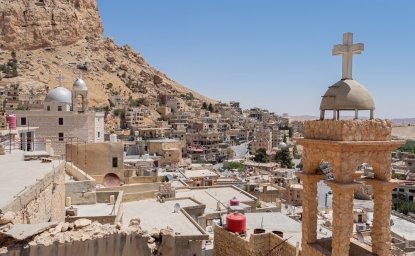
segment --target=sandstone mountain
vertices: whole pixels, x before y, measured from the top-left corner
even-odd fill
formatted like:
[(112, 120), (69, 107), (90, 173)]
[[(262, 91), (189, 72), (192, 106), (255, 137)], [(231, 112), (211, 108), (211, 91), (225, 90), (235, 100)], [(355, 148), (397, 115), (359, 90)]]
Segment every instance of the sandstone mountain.
[(75, 78), (82, 72), (83, 79), (87, 82), (90, 94), (90, 105), (100, 107), (107, 105), (109, 95), (120, 95), (126, 98), (155, 98), (159, 93), (178, 95), (192, 93), (195, 98), (207, 102), (214, 101), (193, 91), (170, 79), (164, 74), (152, 67), (137, 53), (128, 46), (117, 46), (112, 39), (104, 38), (102, 24), (96, 0), (0, 0), (0, 65), (6, 66), (11, 59), (12, 52), (16, 52), (15, 61), (18, 69), (10, 74), (0, 72), (0, 85), (20, 84), (22, 89), (38, 92), (56, 86), (56, 76), (60, 73), (64, 76), (63, 86), (70, 88)]

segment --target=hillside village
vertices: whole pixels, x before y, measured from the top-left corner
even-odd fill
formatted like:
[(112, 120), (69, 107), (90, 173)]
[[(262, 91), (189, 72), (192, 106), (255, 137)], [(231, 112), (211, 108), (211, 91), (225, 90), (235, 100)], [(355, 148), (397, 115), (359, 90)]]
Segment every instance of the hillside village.
[[(0, 40), (0, 215), (0, 255), (229, 255), (279, 255), (283, 256), (336, 255), (415, 255), (415, 146), (409, 141), (405, 142), (393, 128), (392, 121), (375, 118), (374, 99), (364, 86), (351, 78), (351, 68), (343, 66), (342, 78), (329, 88), (321, 99), (320, 118), (299, 121), (261, 108), (242, 109), (239, 101), (219, 102), (202, 95), (172, 80), (151, 66), (128, 46), (117, 46), (112, 39), (103, 37), (96, 0), (56, 1), (37, 0), (29, 4), (0, 0), (1, 21), (5, 23)], [(363, 51), (363, 44), (353, 44), (353, 33), (344, 33), (342, 44), (333, 46), (333, 54), (344, 58)], [(63, 35), (59, 37), (49, 31), (48, 26), (55, 26)], [(22, 40), (23, 31), (41, 35)], [(63, 27), (73, 23), (74, 29), (65, 34)], [(65, 11), (73, 14), (74, 20), (63, 19)], [(11, 15), (15, 10), (24, 11), (22, 18)], [(355, 112), (353, 117), (341, 115), (346, 110)], [(358, 95), (351, 101), (347, 93)], [(37, 23), (47, 25), (39, 29)]]

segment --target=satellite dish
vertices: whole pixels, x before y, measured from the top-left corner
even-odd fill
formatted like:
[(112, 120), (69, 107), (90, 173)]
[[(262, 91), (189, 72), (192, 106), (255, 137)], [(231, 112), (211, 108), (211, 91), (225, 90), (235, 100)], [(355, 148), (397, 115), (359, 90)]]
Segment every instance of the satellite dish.
[(174, 213), (178, 213), (178, 211), (179, 211), (181, 207), (179, 203), (176, 203), (174, 206)]

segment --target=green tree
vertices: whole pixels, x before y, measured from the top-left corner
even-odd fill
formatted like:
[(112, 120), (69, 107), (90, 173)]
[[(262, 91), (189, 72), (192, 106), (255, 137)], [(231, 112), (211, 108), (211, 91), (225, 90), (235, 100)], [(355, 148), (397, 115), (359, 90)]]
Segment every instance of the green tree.
[(293, 137), (293, 128), (291, 127), (290, 126), (288, 130), (289, 132), (289, 136), (288, 134), (289, 138), (291, 138)]
[(202, 109), (207, 109), (208, 107), (207, 103), (205, 102), (203, 102), (202, 107)]
[(283, 138), (283, 142), (286, 143), (287, 143), (287, 136), (284, 132)]
[(392, 176), (393, 179), (404, 180), (406, 180), (406, 176), (403, 174), (397, 173), (393, 173)]
[(132, 99), (132, 97), (129, 101), (130, 106), (136, 107), (141, 106), (144, 102), (145, 99), (144, 98)]
[(295, 159), (299, 159), (300, 158), (300, 154), (299, 156), (297, 145), (294, 145), (293, 148), (293, 156)]
[(401, 213), (408, 214), (410, 212), (415, 212), (415, 202), (411, 201), (401, 201), (398, 203), (397, 210), (397, 211)]
[(240, 171), (244, 169), (244, 167), (242, 163), (238, 162), (228, 162), (224, 164), (223, 168), (226, 169), (231, 170), (236, 169)]
[(229, 147), (229, 149), (228, 147), (226, 154), (227, 152), (227, 159), (229, 159), (233, 158), (234, 154), (234, 150), (233, 149)]
[(214, 110), (213, 105), (210, 103), (208, 106), (208, 110), (211, 112), (215, 111)]
[(404, 152), (415, 153), (415, 141), (413, 140), (406, 140), (406, 143), (397, 149), (399, 151)]
[(284, 148), (282, 149), (276, 153), (276, 155), (275, 159), (277, 163), (280, 163), (281, 167), (284, 168), (293, 168), (292, 156), (291, 158), (291, 156), (288, 148)]
[(254, 160), (256, 162), (262, 163), (266, 163), (270, 161), (269, 160), (268, 156), (266, 152), (266, 149), (262, 148), (261, 148), (259, 149), (258, 149), (255, 155)]

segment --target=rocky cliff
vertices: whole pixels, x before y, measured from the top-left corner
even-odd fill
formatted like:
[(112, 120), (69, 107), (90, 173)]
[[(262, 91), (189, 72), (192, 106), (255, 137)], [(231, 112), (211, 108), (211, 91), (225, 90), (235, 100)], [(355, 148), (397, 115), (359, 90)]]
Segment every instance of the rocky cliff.
[(50, 46), (70, 45), (82, 39), (89, 38), (99, 38), (102, 34), (102, 25), (98, 10), (96, 0), (0, 0), (0, 48), (11, 50), (20, 50), (35, 49)]
[(90, 105), (98, 107), (108, 105), (108, 98), (112, 95), (120, 95), (126, 99), (155, 98), (159, 94), (168, 94), (179, 95), (191, 92), (195, 98), (207, 102), (213, 102), (212, 100), (191, 90), (172, 80), (164, 74), (149, 65), (140, 54), (132, 50), (128, 45), (118, 46), (110, 39), (102, 37), (103, 28), (96, 0), (0, 0), (0, 85), (19, 84), (21, 89), (33, 92), (40, 91), (46, 88), (50, 89), (56, 86), (55, 78), (60, 72), (64, 78), (63, 86), (71, 88), (74, 80), (81, 73), (89, 88)]

